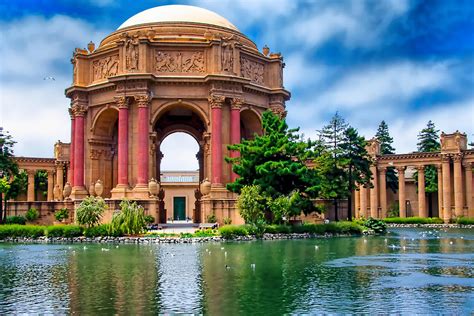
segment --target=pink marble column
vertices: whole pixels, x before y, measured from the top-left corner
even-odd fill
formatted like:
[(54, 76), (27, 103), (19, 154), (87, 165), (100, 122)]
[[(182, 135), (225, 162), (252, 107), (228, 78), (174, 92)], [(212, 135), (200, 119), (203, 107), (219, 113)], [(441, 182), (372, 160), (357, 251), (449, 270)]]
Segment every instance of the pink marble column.
[[(231, 101), (231, 113), (230, 144), (236, 144), (240, 143), (240, 137), (241, 139), (240, 130), (240, 110), (243, 103), (243, 99), (233, 98)], [(239, 151), (230, 151), (230, 157), (235, 158), (239, 156)], [(233, 171), (231, 174), (232, 182), (236, 180), (238, 176)]]
[(138, 170), (137, 185), (148, 186), (149, 149), (149, 137), (148, 133), (149, 119), (149, 106), (150, 98), (147, 94), (134, 97), (138, 105)]
[(74, 174), (73, 179), (74, 187), (84, 187), (84, 118), (85, 112), (81, 111), (76, 111), (74, 130)]
[(214, 95), (208, 98), (211, 106), (211, 121), (212, 129), (211, 142), (212, 178), (212, 184), (222, 185), (222, 165), (223, 161), (222, 142), (222, 106), (225, 100), (225, 96), (216, 96)]
[(128, 108), (128, 99), (125, 97), (118, 97), (117, 101), (119, 109), (118, 128), (118, 186), (128, 186), (128, 115), (129, 117)]
[[(69, 109), (69, 111), (71, 119), (71, 133), (70, 150), (69, 154), (70, 160), (70, 164), (69, 169), (67, 174), (68, 182), (71, 184), (75, 183), (74, 182), (74, 158), (75, 154), (74, 149), (75, 126), (75, 118), (72, 112), (72, 109)], [(63, 186), (61, 183), (60, 185), (60, 189), (62, 192), (63, 188)]]

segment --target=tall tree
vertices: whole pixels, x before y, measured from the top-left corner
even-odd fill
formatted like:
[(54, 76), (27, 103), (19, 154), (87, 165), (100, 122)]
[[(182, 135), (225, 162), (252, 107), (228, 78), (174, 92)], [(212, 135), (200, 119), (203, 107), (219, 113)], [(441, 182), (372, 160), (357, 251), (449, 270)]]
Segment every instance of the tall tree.
[(13, 160), (13, 147), (15, 143), (9, 133), (4, 131), (2, 127), (0, 127), (0, 178), (3, 178), (2, 183), (3, 183), (0, 187), (0, 223), (4, 222), (6, 218), (6, 207), (3, 206), (7, 204), (5, 199), (5, 204), (3, 200), (5, 194), (7, 194), (11, 187), (10, 180), (19, 172), (17, 163)]
[[(392, 145), (393, 139), (390, 135), (388, 126), (384, 120), (380, 124), (375, 135), (378, 140), (379, 140), (381, 153), (383, 155), (391, 154), (395, 154), (395, 149)], [(390, 188), (395, 194), (398, 188), (398, 177), (395, 171), (395, 167), (388, 167), (386, 174), (386, 186)]]
[(269, 111), (265, 111), (262, 117), (262, 126), (263, 132), (262, 136), (257, 135), (251, 140), (242, 140), (241, 143), (228, 146), (230, 150), (238, 151), (241, 156), (234, 158), (226, 157), (226, 161), (232, 163), (232, 169), (239, 177), (232, 183), (227, 184), (227, 188), (233, 192), (240, 193), (243, 186), (257, 185), (261, 187), (263, 194), (274, 199), (283, 196), (288, 196), (296, 191), (301, 195), (301, 211), (308, 213), (317, 210), (311, 201), (318, 196), (320, 181), (317, 171), (307, 166), (307, 161), (314, 159), (315, 152), (314, 147), (315, 143), (309, 140), (304, 142), (302, 135), (298, 134), (299, 129), (290, 129), (285, 121)]

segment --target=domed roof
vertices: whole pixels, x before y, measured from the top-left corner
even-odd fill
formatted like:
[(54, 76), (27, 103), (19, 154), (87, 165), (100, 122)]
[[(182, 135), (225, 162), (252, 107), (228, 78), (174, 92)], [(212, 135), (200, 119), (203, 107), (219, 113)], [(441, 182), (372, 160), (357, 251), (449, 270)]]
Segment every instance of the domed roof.
[(166, 5), (164, 6), (160, 6), (145, 10), (133, 16), (124, 22), (118, 29), (119, 30), (132, 26), (151, 23), (168, 22), (186, 22), (208, 24), (227, 28), (238, 31), (236, 27), (226, 19), (214, 12), (198, 7), (186, 5)]

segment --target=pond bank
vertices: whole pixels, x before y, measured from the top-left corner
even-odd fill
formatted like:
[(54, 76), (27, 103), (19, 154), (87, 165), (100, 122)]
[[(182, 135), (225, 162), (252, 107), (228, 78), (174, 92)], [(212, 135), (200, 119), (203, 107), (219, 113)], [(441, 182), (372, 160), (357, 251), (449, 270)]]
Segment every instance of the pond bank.
[(400, 224), (388, 223), (386, 224), (388, 228), (420, 228), (424, 227), (429, 228), (457, 228), (470, 229), (474, 229), (474, 225), (451, 224)]

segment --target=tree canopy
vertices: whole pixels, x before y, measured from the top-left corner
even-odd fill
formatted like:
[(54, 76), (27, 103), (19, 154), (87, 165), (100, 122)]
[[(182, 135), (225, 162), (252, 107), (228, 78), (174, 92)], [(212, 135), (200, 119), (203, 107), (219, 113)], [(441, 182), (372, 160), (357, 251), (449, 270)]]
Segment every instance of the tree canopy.
[(435, 128), (435, 124), (430, 120), (425, 128), (421, 130), (417, 137), (419, 141), (417, 144), (418, 150), (420, 152), (429, 152), (440, 151), (439, 132), (440, 131)]
[[(10, 180), (17, 176), (19, 172), (18, 166), (13, 157), (13, 147), (15, 143), (9, 133), (4, 131), (2, 127), (0, 127), (0, 178), (2, 179), (0, 187), (0, 223), (3, 223), (6, 218), (6, 200), (12, 196), (10, 191), (12, 187)], [(13, 188), (15, 189), (15, 185)]]
[[(379, 140), (380, 144), (380, 150), (382, 155), (395, 154), (395, 149), (392, 145), (394, 139), (390, 136), (389, 129), (387, 123), (383, 120), (380, 124), (375, 135), (375, 137)], [(386, 173), (386, 185), (395, 193), (398, 188), (398, 177), (395, 171), (395, 167), (388, 167)]]

